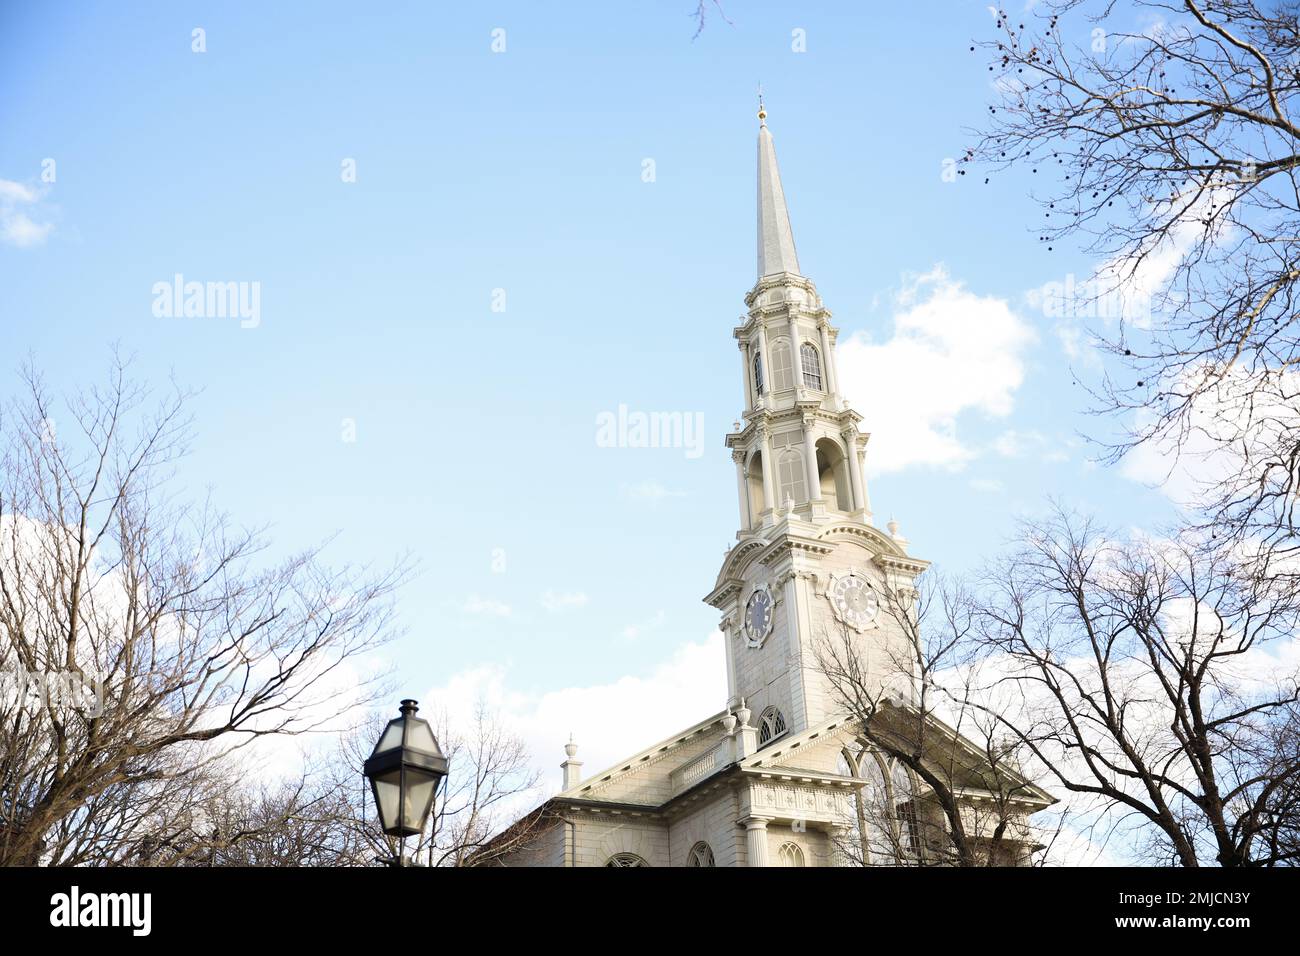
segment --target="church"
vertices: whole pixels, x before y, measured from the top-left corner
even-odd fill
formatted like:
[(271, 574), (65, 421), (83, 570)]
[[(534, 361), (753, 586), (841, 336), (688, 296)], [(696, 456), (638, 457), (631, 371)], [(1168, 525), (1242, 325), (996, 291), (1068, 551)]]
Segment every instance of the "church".
[[(724, 709), (596, 774), (584, 777), (575, 744), (566, 746), (562, 791), (479, 849), (480, 860), (508, 866), (775, 866), (944, 865), (945, 816), (923, 778), (871, 742), (863, 720), (906, 720), (916, 696), (910, 676), (889, 663), (906, 659), (906, 620), (890, 613), (928, 564), (909, 553), (894, 521), (885, 533), (875, 527), (863, 464), (868, 436), (838, 390), (835, 349), (837, 332), (814, 284), (800, 269), (766, 112), (760, 102), (757, 179), (757, 273), (743, 324), (733, 330), (741, 357), (744, 421), (725, 440), (735, 462), (739, 533), (704, 601), (719, 610), (726, 649), (728, 699)], [(928, 712), (922, 715), (927, 760), (958, 771), (946, 785), (970, 844), (987, 847), (987, 863), (1027, 866), (1037, 845), (1029, 817), (1055, 799)], [(883, 689), (870, 715), (847, 704), (818, 652), (833, 635), (842, 635), (863, 661), (862, 680)]]

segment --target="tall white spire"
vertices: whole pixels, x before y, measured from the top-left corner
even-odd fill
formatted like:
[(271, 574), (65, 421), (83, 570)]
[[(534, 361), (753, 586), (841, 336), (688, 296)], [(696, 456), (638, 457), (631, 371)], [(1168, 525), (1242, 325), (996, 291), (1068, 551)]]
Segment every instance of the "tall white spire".
[(760, 94), (758, 149), (758, 278), (783, 272), (800, 274), (797, 256), (781, 181), (772, 137), (766, 125), (766, 115)]

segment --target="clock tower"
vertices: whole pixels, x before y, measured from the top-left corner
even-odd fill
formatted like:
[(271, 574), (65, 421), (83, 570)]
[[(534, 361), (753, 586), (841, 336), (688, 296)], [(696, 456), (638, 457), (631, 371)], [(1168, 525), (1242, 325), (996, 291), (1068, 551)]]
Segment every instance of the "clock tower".
[[(990, 774), (981, 747), (917, 708), (909, 631), (913, 585), (928, 563), (910, 556), (894, 522), (883, 532), (873, 525), (863, 463), (868, 438), (839, 389), (831, 314), (798, 262), (771, 135), (759, 100), (757, 276), (735, 336), (742, 357), (743, 424), (725, 438), (736, 466), (740, 526), (706, 602), (719, 611), (726, 647), (729, 698), (725, 707), (584, 779), (572, 739), (565, 747), (563, 790), (475, 851), (475, 861), (528, 866), (778, 866), (909, 865), (953, 862), (944, 816), (929, 784), (880, 746), (870, 727), (878, 715), (881, 729), (908, 728), (915, 717), (925, 720), (922, 758), (940, 774), (960, 774), (960, 818), (993, 864), (1027, 864), (1038, 845), (1027, 818), (1054, 800), (1009, 766)], [(853, 684), (883, 690), (890, 701), (874, 713), (839, 698), (818, 662), (829, 645), (855, 668)]]
[(733, 331), (741, 356), (744, 407), (742, 427), (725, 437), (736, 467), (740, 526), (707, 602), (721, 611), (727, 654), (729, 709), (738, 709), (743, 698), (757, 728), (760, 746), (789, 733), (800, 733), (843, 708), (817, 665), (818, 648), (831, 638), (857, 640), (871, 676), (905, 694), (911, 683), (901, 669), (908, 656), (889, 593), (909, 588), (928, 563), (909, 556), (893, 521), (887, 534), (875, 528), (863, 465), (868, 436), (859, 429), (860, 416), (840, 395), (835, 352), (837, 332), (813, 282), (801, 273), (770, 130), (760, 100), (758, 142), (757, 281), (744, 300), (749, 310)]

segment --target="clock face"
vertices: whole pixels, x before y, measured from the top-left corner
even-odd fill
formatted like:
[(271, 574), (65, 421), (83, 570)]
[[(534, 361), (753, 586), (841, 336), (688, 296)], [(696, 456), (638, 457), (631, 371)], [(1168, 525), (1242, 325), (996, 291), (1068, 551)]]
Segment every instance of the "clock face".
[(878, 597), (866, 580), (854, 573), (842, 578), (836, 578), (827, 593), (837, 618), (849, 626), (861, 631), (874, 621), (879, 609)]
[(766, 587), (760, 587), (752, 593), (745, 607), (743, 626), (746, 639), (755, 646), (766, 637), (770, 630), (773, 618), (773, 601)]

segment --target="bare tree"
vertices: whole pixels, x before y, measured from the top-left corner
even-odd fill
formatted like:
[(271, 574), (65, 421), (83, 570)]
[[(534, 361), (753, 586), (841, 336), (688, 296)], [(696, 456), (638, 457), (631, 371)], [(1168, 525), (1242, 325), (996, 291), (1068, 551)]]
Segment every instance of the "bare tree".
[(372, 865), (373, 860), (364, 831), (364, 822), (353, 817), (355, 780), (340, 778), (328, 767), (309, 770), (296, 780), (248, 783), (231, 775), (225, 786), (207, 794), (207, 798), (165, 821), (155, 821), (155, 826), (142, 835), (124, 863), (152, 866), (241, 866), (284, 867)]
[(1280, 768), (1300, 766), (1300, 709), (1292, 706), (1285, 718), (1274, 721), (1274, 740), (1272, 746), (1272, 764), (1277, 784), (1264, 802), (1255, 822), (1259, 832), (1258, 842), (1262, 848), (1257, 855), (1272, 864), (1284, 862), (1295, 866), (1300, 859), (1300, 774), (1280, 772)]
[(1297, 623), (1297, 598), (1272, 579), (1243, 576), (1239, 562), (1220, 545), (1190, 536), (1167, 540), (1121, 540), (1083, 519), (1059, 512), (1049, 522), (1026, 527), (1024, 544), (993, 567), (978, 614), (979, 638), (998, 677), (985, 688), (1000, 693), (1000, 704), (981, 704), (1004, 732), (1013, 735), (1056, 784), (1114, 816), (1112, 827), (1134, 831), (1140, 855), (1151, 861), (1191, 866), (1213, 861), (1225, 866), (1290, 864), (1296, 862), (1296, 795), (1300, 774), (1296, 745), (1297, 674), (1268, 652), (1273, 641), (1293, 638)]
[(697, 0), (696, 8), (691, 15), (696, 22), (696, 30), (692, 36), (692, 40), (696, 39), (705, 29), (710, 7), (714, 9), (721, 20), (729, 25), (733, 25), (731, 20), (727, 17), (720, 0)]
[[(1102, 261), (1095, 282), (1075, 306), (1094, 315), (1109, 308), (1117, 321), (1093, 325), (1096, 343), (1117, 362), (1092, 391), (1097, 412), (1113, 416), (1122, 433), (1103, 440), (1111, 461), (1146, 443), (1169, 455), (1170, 468), (1189, 457), (1205, 479), (1194, 502), (1207, 509), (1205, 523), (1219, 537), (1232, 536), (1270, 553), (1296, 550), (1296, 495), (1300, 478), (1300, 338), (1295, 309), (1300, 264), (1300, 127), (1292, 116), (1300, 90), (1300, 28), (1296, 4), (1235, 0), (1132, 1), (1054, 0), (1022, 13), (997, 13), (998, 39), (984, 43), (1001, 100), (989, 109), (986, 126), (966, 158), (984, 162), (991, 173), (1014, 170), (1033, 183), (1045, 214), (1034, 232), (1048, 247), (1076, 238)], [(1273, 573), (1291, 573), (1288, 566), (1273, 562)]]
[(975, 639), (976, 605), (960, 586), (934, 579), (916, 588), (887, 585), (882, 589), (881, 628), (872, 641), (843, 626), (817, 646), (817, 664), (842, 706), (861, 720), (861, 745), (844, 753), (847, 772), (870, 782), (856, 791), (856, 830), (851, 828), (839, 849), (850, 862), (907, 865), (981, 866), (1028, 862), (1032, 846), (1025, 819), (1042, 795), (1017, 771), (1016, 752), (1020, 746), (977, 701)]
[[(222, 769), (237, 751), (259, 738), (317, 730), (338, 719), (337, 689), (343, 683), (363, 702), (375, 683), (349, 664), (393, 635), (391, 598), (404, 573), (401, 566), (382, 571), (324, 566), (317, 546), (280, 561), (265, 560), (262, 534), (237, 529), (211, 506), (186, 504), (175, 492), (173, 467), (189, 445), (186, 394), (176, 389), (156, 404), (147, 389), (128, 380), (125, 363), (116, 361), (106, 386), (80, 391), (57, 408), (34, 371), (26, 371), (27, 395), (4, 408), (0, 431), (0, 671), (17, 681), (0, 698), (0, 864), (106, 863), (127, 859), (147, 835), (175, 830), (193, 809), (206, 804), (228, 784)], [(49, 692), (72, 684), (75, 694)]]

